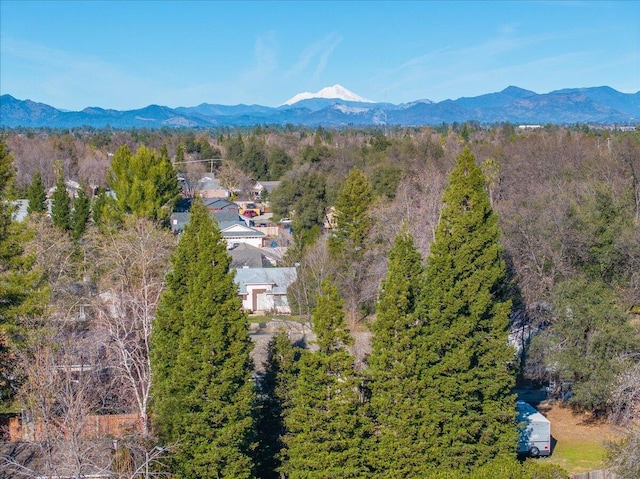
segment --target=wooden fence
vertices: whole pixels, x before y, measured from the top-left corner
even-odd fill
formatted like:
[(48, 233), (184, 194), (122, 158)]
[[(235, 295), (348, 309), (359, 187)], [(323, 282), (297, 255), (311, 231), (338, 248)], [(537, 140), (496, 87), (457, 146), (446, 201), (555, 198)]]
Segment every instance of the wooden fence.
[[(85, 417), (80, 425), (80, 436), (84, 438), (102, 438), (106, 437), (121, 438), (133, 432), (140, 431), (141, 427), (140, 417), (136, 414), (121, 414), (117, 415), (92, 415)], [(61, 432), (65, 437), (64, 424), (57, 426), (53, 423), (49, 423), (49, 427), (57, 428), (57, 431), (47, 430), (41, 421), (31, 422), (23, 422), (19, 414), (8, 417), (0, 417), (0, 427), (2, 434), (1, 440), (6, 442), (39, 441), (45, 440), (47, 436)]]
[(617, 479), (616, 474), (609, 470), (598, 470), (577, 474), (571, 476), (571, 479)]
[(19, 414), (2, 414), (0, 417), (0, 441), (5, 442), (16, 442), (20, 440), (22, 434), (22, 430), (20, 418)]

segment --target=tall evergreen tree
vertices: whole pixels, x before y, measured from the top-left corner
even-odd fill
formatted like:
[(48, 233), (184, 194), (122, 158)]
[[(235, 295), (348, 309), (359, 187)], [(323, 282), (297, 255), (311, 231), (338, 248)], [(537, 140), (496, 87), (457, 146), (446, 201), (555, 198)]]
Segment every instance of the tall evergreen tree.
[(503, 260), (497, 216), (491, 208), (485, 185), (486, 181), (469, 148), (465, 148), (457, 160), (443, 197), (444, 204), (427, 263), (421, 303), (418, 308), (418, 317), (424, 328), (421, 339), (423, 347), (418, 366), (423, 372), (424, 382), (422, 387), (430, 392), (424, 405), (430, 429), (429, 446), (422, 455), (435, 467), (468, 470), (495, 457), (513, 456), (515, 447), (515, 399), (511, 392), (514, 385), (514, 374), (510, 366), (515, 356), (508, 344), (508, 320), (511, 304), (504, 296), (505, 264)]
[(257, 455), (257, 477), (264, 479), (277, 479), (281, 477), (278, 471), (282, 464), (282, 456), (281, 451), (284, 447), (283, 438), (286, 432), (284, 417), (291, 403), (291, 393), (298, 374), (298, 363), (302, 349), (291, 344), (291, 340), (285, 332), (280, 332), (274, 336), (269, 345), (265, 373), (260, 382), (259, 406), (260, 410), (257, 427), (257, 433), (259, 440)]
[(354, 168), (350, 172), (335, 202), (335, 219), (337, 226), (333, 229), (330, 244), (332, 253), (339, 255), (349, 252), (357, 256), (365, 245), (365, 241), (371, 225), (371, 220), (368, 214), (369, 209), (373, 200), (373, 192), (370, 182), (361, 170)]
[(33, 175), (31, 183), (27, 191), (28, 206), (27, 210), (28, 214), (37, 213), (44, 213), (47, 209), (47, 200), (45, 188), (40, 171), (36, 170)]
[(71, 228), (71, 202), (66, 187), (62, 165), (58, 163), (57, 168), (57, 178), (52, 199), (51, 212), (52, 223), (64, 231), (69, 231)]
[[(271, 147), (268, 156), (268, 180), (279, 180), (286, 172), (290, 170), (293, 163), (292, 158), (288, 155), (283, 147), (275, 145)], [(263, 194), (266, 193), (266, 188), (263, 192), (262, 200), (265, 201), (267, 197)]]
[(152, 336), (151, 358), (153, 381), (153, 428), (165, 444), (178, 444), (173, 458), (174, 471), (182, 478), (252, 478), (254, 465), (250, 454), (253, 446), (255, 392), (253, 388), (247, 317), (241, 310), (241, 305), (233, 275), (229, 270), (230, 260), (221, 234), (210, 218), (202, 201), (197, 201), (192, 205), (190, 221), (171, 260), (172, 270), (167, 276), (167, 285), (158, 308)]
[[(185, 164), (186, 156), (186, 147), (184, 143), (185, 142), (180, 142), (176, 150), (175, 161), (176, 164)], [(162, 146), (166, 149), (166, 144)]]
[(34, 255), (25, 254), (23, 246), (28, 239), (28, 233), (23, 224), (13, 221), (12, 216), (14, 208), (7, 200), (15, 175), (12, 156), (9, 152), (4, 140), (0, 137), (0, 403), (9, 401), (15, 391), (16, 376), (13, 370), (16, 361), (12, 359), (10, 344), (16, 330), (17, 318), (40, 314), (47, 298), (48, 292), (42, 273), (36, 268)]
[(242, 156), (238, 165), (243, 171), (256, 180), (264, 180), (268, 179), (268, 160), (266, 148), (266, 142), (257, 138), (254, 136), (250, 136), (247, 141), (247, 145), (244, 149)]
[(313, 325), (317, 338), (318, 352), (305, 352), (300, 361), (299, 371), (291, 399), (291, 406), (285, 415), (286, 434), (284, 440), (286, 446), (284, 455), (285, 459), (281, 472), (291, 479), (302, 478), (363, 478), (369, 475), (366, 448), (371, 428), (364, 414), (360, 391), (361, 382), (354, 372), (354, 358), (344, 347), (353, 341), (346, 328), (342, 301), (335, 286), (324, 281), (313, 314)]
[(106, 213), (107, 208), (108, 198), (106, 190), (102, 187), (98, 187), (96, 190), (91, 202), (91, 217), (95, 225), (99, 225), (103, 223), (104, 217)]
[(292, 211), (296, 211), (292, 222), (296, 246), (302, 248), (311, 244), (316, 240), (320, 233), (320, 225), (322, 225), (327, 205), (327, 176), (322, 172), (309, 169), (303, 171), (299, 174), (290, 177), (286, 176), (278, 187), (270, 194), (270, 202), (273, 213), (279, 217), (288, 217)]
[(71, 215), (72, 236), (76, 241), (83, 235), (91, 215), (91, 203), (87, 194), (86, 193), (84, 188), (80, 188), (74, 201), (74, 208)]
[(242, 136), (239, 132), (235, 137), (231, 138), (231, 136), (226, 143), (226, 159), (227, 159), (236, 163), (239, 167), (242, 163), (245, 147)]
[(420, 326), (415, 319), (415, 309), (420, 293), (421, 276), (423, 271), (421, 255), (414, 246), (413, 238), (404, 224), (388, 254), (388, 270), (380, 292), (376, 308), (376, 319), (372, 326), (373, 336), (371, 353), (368, 359), (368, 376), (371, 395), (369, 406), (371, 415), (374, 419), (376, 430), (373, 440), (371, 459), (377, 477), (421, 477), (428, 466), (424, 456), (425, 446), (423, 435), (425, 429), (423, 410), (424, 397), (428, 392), (421, 387), (422, 372), (416, 365), (421, 352)]
[(329, 250), (336, 265), (336, 281), (346, 300), (346, 307), (350, 320), (358, 318), (360, 312), (373, 308), (373, 297), (361, 294), (366, 283), (370, 271), (368, 262), (371, 258), (365, 254), (367, 239), (372, 223), (369, 212), (373, 198), (372, 188), (367, 178), (361, 170), (354, 168), (349, 173), (344, 184), (339, 193), (335, 203), (335, 217), (336, 225), (332, 230), (329, 239)]

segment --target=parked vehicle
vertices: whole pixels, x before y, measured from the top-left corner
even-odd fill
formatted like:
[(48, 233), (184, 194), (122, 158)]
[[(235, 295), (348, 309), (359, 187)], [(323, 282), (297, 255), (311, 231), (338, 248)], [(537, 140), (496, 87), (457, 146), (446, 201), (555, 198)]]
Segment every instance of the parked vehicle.
[(517, 401), (517, 421), (519, 436), (517, 453), (521, 455), (528, 455), (532, 457), (545, 457), (551, 455), (551, 444), (550, 421), (532, 406), (524, 401)]
[(239, 211), (240, 215), (247, 217), (251, 217), (258, 216), (262, 214), (262, 208), (252, 202), (236, 201), (239, 206)]

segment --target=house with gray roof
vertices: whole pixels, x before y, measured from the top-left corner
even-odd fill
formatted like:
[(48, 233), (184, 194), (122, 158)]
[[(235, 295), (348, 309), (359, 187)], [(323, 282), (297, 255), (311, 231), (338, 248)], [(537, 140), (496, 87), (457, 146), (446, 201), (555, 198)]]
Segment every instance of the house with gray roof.
[(295, 267), (288, 267), (284, 268), (240, 268), (236, 269), (235, 281), (239, 288), (239, 293), (242, 298), (243, 309), (252, 313), (271, 312), (278, 314), (290, 314), (291, 312), (287, 296), (287, 288), (297, 279), (297, 271)]
[(208, 211), (217, 213), (223, 211), (233, 211), (236, 215), (239, 214), (239, 206), (235, 203), (227, 200), (223, 198), (203, 198), (203, 202), (205, 206)]
[(231, 268), (240, 268), (247, 267), (251, 268), (272, 267), (277, 266), (282, 260), (282, 256), (279, 250), (275, 248), (257, 248), (246, 243), (240, 243), (232, 247), (228, 252), (232, 259)]
[(266, 235), (264, 233), (239, 222), (235, 221), (236, 222), (220, 222), (219, 224), (221, 232), (228, 244), (228, 249), (232, 249), (235, 244), (245, 243), (260, 249), (263, 245), (263, 243)]
[(223, 187), (213, 173), (209, 173), (204, 175), (197, 183), (196, 189), (200, 197), (205, 198), (226, 198), (230, 196), (229, 190)]
[(170, 219), (172, 231), (177, 234), (181, 233), (189, 222), (190, 216), (190, 212), (173, 212)]
[(271, 195), (272, 191), (280, 185), (281, 181), (258, 181), (254, 186), (253, 190), (254, 192), (254, 196), (258, 198), (261, 196), (263, 191), (266, 191), (268, 195)]
[[(222, 209), (224, 210), (213, 212), (215, 211), (209, 211), (209, 217), (214, 220), (220, 225), (224, 224), (226, 226), (237, 223), (245, 224), (245, 218), (239, 216), (237, 210), (229, 209)], [(175, 233), (181, 233), (188, 224), (191, 217), (191, 213), (187, 211), (174, 211), (171, 215), (171, 230)]]

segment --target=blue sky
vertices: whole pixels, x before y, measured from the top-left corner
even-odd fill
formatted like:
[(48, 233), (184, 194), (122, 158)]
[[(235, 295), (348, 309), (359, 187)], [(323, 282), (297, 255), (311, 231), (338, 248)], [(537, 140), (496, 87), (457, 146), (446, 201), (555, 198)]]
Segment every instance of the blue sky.
[(458, 1), (232, 1), (58, 1), (0, 0), (0, 93), (44, 103), (63, 109), (78, 110), (90, 106), (128, 110), (158, 103), (172, 107), (197, 105), (201, 103), (280, 105), (299, 92), (316, 92), (337, 83), (367, 99), (397, 103), (426, 99), (438, 101), (499, 91), (512, 84), (541, 94), (561, 88), (607, 85), (629, 94), (640, 90), (640, 1)]

